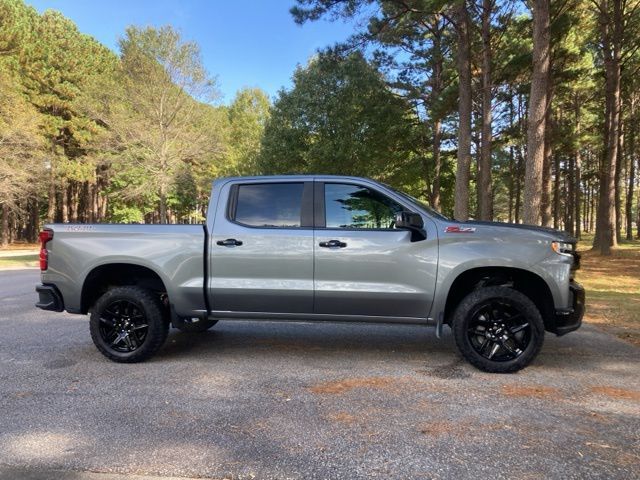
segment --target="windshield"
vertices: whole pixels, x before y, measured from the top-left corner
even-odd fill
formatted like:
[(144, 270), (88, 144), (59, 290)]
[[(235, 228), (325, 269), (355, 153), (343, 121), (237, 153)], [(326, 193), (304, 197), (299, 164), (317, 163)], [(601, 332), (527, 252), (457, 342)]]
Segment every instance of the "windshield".
[(423, 202), (410, 195), (405, 193), (385, 184), (385, 186), (394, 192), (402, 197), (407, 201), (420, 208), (427, 211), (430, 214), (442, 220), (450, 220), (449, 218), (434, 209)]

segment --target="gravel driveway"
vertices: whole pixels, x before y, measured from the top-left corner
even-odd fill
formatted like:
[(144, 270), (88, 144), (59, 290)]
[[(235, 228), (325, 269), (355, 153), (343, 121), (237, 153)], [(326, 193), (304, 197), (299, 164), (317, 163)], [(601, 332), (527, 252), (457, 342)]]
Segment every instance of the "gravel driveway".
[(250, 322), (221, 322), (207, 334), (182, 334), (173, 329), (164, 348), (147, 364), (123, 365), (109, 362), (93, 348), (86, 317), (44, 312), (33, 308), (38, 271), (0, 271), (0, 478), (61, 470), (234, 479), (481, 478), (640, 478), (640, 349), (588, 325), (560, 339), (549, 335), (536, 363), (520, 373), (506, 376), (482, 373), (462, 362), (448, 333), (439, 341), (427, 327)]

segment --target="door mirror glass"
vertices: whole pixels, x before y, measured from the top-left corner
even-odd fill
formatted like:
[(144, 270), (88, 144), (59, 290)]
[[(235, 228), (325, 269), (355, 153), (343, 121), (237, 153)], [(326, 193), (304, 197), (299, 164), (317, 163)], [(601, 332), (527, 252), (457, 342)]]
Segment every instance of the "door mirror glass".
[(418, 214), (404, 211), (397, 214), (395, 224), (397, 228), (416, 229), (421, 229), (425, 226), (422, 217)]
[(426, 239), (426, 232), (424, 229), (424, 222), (422, 216), (416, 213), (404, 211), (396, 214), (395, 227), (401, 229), (406, 229), (412, 231), (412, 241), (417, 241)]

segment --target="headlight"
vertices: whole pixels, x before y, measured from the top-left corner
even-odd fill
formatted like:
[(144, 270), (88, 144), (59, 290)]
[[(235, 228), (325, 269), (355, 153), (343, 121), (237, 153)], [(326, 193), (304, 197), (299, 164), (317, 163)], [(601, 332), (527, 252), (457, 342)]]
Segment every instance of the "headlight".
[(573, 253), (573, 244), (566, 242), (553, 241), (551, 245), (552, 250), (559, 254), (572, 255)]

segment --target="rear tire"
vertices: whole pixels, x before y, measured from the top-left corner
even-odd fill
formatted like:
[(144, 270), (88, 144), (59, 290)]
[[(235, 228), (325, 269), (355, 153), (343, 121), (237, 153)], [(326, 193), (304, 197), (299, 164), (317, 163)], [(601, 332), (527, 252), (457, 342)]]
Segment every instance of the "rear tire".
[(520, 292), (507, 287), (485, 287), (473, 291), (462, 300), (455, 310), (452, 319), (453, 334), (458, 348), (463, 357), (473, 365), (483, 371), (495, 373), (509, 373), (517, 371), (529, 365), (539, 353), (544, 341), (544, 324), (538, 308), (529, 298)]
[(168, 334), (169, 325), (160, 299), (150, 291), (136, 286), (125, 286), (111, 289), (98, 299), (91, 311), (90, 318), (90, 329), (92, 340), (100, 352), (112, 361), (123, 363), (131, 363), (143, 361), (151, 357), (164, 343)]

